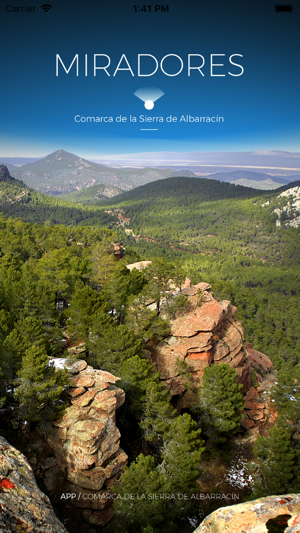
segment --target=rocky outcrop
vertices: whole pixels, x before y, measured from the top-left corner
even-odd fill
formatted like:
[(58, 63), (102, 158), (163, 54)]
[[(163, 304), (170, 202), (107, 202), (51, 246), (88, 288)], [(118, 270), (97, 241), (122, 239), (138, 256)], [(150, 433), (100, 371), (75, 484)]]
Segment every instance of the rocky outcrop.
[[(8, 169), (4, 164), (0, 165), (0, 182), (4, 182), (15, 185), (21, 186), (25, 188), (26, 188), (26, 184), (21, 181), (12, 177)], [(27, 194), (29, 193), (26, 190)], [(24, 190), (23, 193), (25, 192)]]
[(23, 454), (13, 447), (2, 437), (0, 437), (0, 529), (2, 533), (22, 532), (49, 533), (67, 533), (67, 531), (55, 515), (49, 499), (45, 494), (41, 492), (36, 483), (32, 469)]
[(142, 270), (148, 266), (153, 262), (150, 261), (140, 261), (138, 262), (126, 265), (127, 268), (131, 271), (135, 268), (139, 271), (141, 271)]
[(124, 251), (125, 251), (124, 247), (121, 246), (120, 243), (116, 243), (114, 244), (113, 245), (113, 253), (117, 260), (119, 261), (124, 255)]
[(4, 165), (0, 165), (0, 182), (9, 181), (13, 180), (12, 179), (9, 172), (7, 167)]
[[(189, 308), (171, 322), (170, 336), (155, 346), (154, 344), (150, 346), (152, 360), (156, 365), (162, 379), (168, 388), (172, 395), (182, 394), (186, 389), (184, 381), (180, 376), (177, 361), (185, 361), (191, 369), (195, 387), (200, 384), (205, 367), (214, 364), (227, 363), (237, 371), (237, 381), (243, 385), (243, 391), (246, 401), (245, 417), (243, 423), (245, 427), (250, 428), (259, 420), (263, 420), (265, 406), (259, 396), (260, 384), (263, 380), (264, 375), (272, 369), (272, 362), (267, 356), (253, 349), (249, 343), (244, 343), (244, 333), (241, 323), (235, 320), (234, 316), (237, 309), (227, 300), (219, 302), (214, 298), (209, 284), (204, 282), (184, 289), (180, 292), (189, 298)], [(193, 401), (193, 395), (192, 391), (186, 391), (181, 400), (180, 407), (189, 407)], [(257, 383), (257, 388), (253, 387), (253, 374)]]
[[(271, 496), (240, 504), (220, 508), (207, 516), (194, 533), (266, 533), (272, 530), (269, 528), (273, 525), (272, 531), (284, 531), (284, 533), (300, 533), (300, 495), (292, 494), (281, 496)], [(273, 529), (276, 524), (278, 529)]]
[[(276, 226), (281, 227), (282, 225), (289, 226), (296, 228), (300, 227), (300, 218), (299, 214), (300, 204), (300, 189), (299, 185), (294, 187), (291, 187), (280, 194), (271, 203), (271, 205), (276, 203), (277, 207), (272, 211), (277, 215)], [(270, 205), (270, 200), (261, 205), (265, 207)]]
[[(47, 439), (48, 443), (55, 452), (58, 468), (64, 472), (68, 485), (68, 492), (74, 495), (71, 501), (78, 507), (85, 509), (84, 515), (90, 523), (102, 526), (109, 521), (112, 501), (110, 489), (118, 477), (127, 461), (127, 456), (120, 447), (120, 433), (115, 424), (115, 411), (124, 403), (125, 395), (123, 390), (115, 386), (115, 382), (119, 379), (108, 372), (92, 369), (84, 360), (80, 360), (71, 366), (67, 368), (71, 383), (71, 387), (68, 392), (70, 403), (62, 417), (54, 422), (55, 430)], [(66, 359), (55, 359), (55, 364), (58, 368), (65, 365)]]

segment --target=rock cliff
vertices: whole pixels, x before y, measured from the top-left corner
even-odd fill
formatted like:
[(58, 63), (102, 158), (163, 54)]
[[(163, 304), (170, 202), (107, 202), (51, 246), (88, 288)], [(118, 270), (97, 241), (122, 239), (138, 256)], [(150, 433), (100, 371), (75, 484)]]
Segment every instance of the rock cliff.
[(253, 373), (255, 369), (255, 381), (262, 384), (264, 376), (273, 368), (271, 360), (265, 355), (253, 349), (249, 343), (244, 343), (244, 331), (240, 322), (235, 320), (234, 315), (237, 309), (227, 300), (219, 302), (214, 298), (209, 283), (203, 283), (183, 289), (181, 293), (188, 297), (189, 303), (188, 309), (171, 321), (171, 327), (170, 336), (166, 338), (157, 345), (150, 346), (152, 360), (156, 365), (162, 379), (170, 391), (172, 395), (182, 395), (180, 402), (180, 408), (189, 407), (193, 402), (192, 391), (186, 391), (184, 380), (180, 377), (176, 361), (185, 361), (192, 370), (192, 377), (196, 387), (201, 381), (205, 367), (214, 364), (229, 363), (230, 367), (236, 369), (238, 382), (242, 384), (246, 402), (245, 415), (243, 423), (246, 428), (254, 427), (255, 421), (264, 419), (265, 405), (259, 397), (259, 393), (262, 388), (258, 385), (256, 389), (252, 384), (253, 380)]
[[(84, 360), (80, 360), (67, 369), (71, 384), (69, 391), (70, 403), (62, 417), (54, 422), (55, 430), (47, 439), (48, 443), (55, 453), (57, 463), (54, 468), (62, 470), (67, 481), (67, 492), (73, 495), (71, 501), (77, 507), (84, 509), (84, 516), (92, 524), (102, 526), (109, 521), (112, 502), (110, 489), (127, 461), (127, 456), (120, 447), (120, 433), (115, 424), (115, 412), (125, 401), (125, 392), (114, 385), (119, 378), (114, 376), (108, 372), (92, 369)], [(57, 490), (55, 475), (50, 480), (48, 491)], [(56, 366), (64, 365), (66, 360), (55, 359)]]
[(24, 455), (13, 447), (2, 437), (0, 437), (0, 529), (2, 533), (20, 532), (51, 533), (67, 533), (67, 531), (55, 515), (49, 499), (45, 494), (41, 492), (36, 483), (32, 469)]
[[(300, 227), (300, 218), (299, 214), (300, 202), (300, 189), (299, 185), (294, 187), (291, 187), (280, 194), (270, 202), (270, 201), (265, 202), (261, 207), (277, 204), (277, 207), (273, 211), (277, 216), (276, 225), (277, 227), (286, 226), (290, 226), (296, 228)], [(285, 200), (285, 205), (281, 202)]]
[[(209, 515), (204, 520), (193, 533), (266, 533), (269, 531), (281, 531), (285, 533), (300, 533), (300, 495), (294, 494), (281, 496), (271, 496), (244, 503), (226, 507), (220, 508)], [(270, 529), (272, 525), (274, 529)]]

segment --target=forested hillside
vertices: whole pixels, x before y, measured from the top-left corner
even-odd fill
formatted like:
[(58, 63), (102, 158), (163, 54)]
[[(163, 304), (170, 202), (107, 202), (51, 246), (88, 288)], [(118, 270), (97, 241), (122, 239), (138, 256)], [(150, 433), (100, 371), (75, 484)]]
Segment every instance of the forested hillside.
[[(179, 267), (163, 261), (154, 262), (145, 273), (131, 271), (113, 257), (113, 235), (108, 229), (68, 228), (61, 226), (42, 226), (26, 224), (18, 220), (7, 219), (1, 214), (0, 223), (0, 375), (2, 416), (1, 431), (8, 439), (16, 438), (16, 428), (21, 433), (36, 430), (44, 436), (51, 432), (51, 424), (64, 409), (67, 399), (66, 394), (70, 385), (65, 369), (56, 371), (48, 357), (67, 356), (66, 343), (69, 338), (73, 344), (86, 341), (86, 360), (96, 368), (117, 373), (122, 379), (121, 385), (126, 391), (126, 404), (119, 421), (124, 437), (133, 438), (150, 452), (139, 455), (116, 490), (122, 495), (128, 491), (138, 495), (142, 483), (147, 490), (175, 491), (192, 495), (199, 472), (199, 465), (204, 446), (197, 424), (189, 414), (179, 415), (170, 404), (170, 396), (145, 354), (146, 343), (154, 338), (158, 340), (169, 332), (168, 322), (159, 317), (156, 311), (146, 307), (149, 300), (157, 298), (158, 286), (162, 295), (172, 280), (181, 283), (185, 276)], [(182, 519), (192, 505), (188, 500), (183, 503), (179, 499), (160, 503), (160, 509), (153, 512), (151, 501), (145, 503), (142, 517), (136, 514), (137, 506), (132, 509), (124, 502), (116, 506), (116, 520), (112, 530), (121, 532), (125, 522), (131, 524), (133, 531), (141, 531), (144, 522), (162, 527), (168, 532), (168, 522)], [(237, 420), (241, 418), (242, 398), (239, 390), (240, 386), (236, 385), (239, 400)], [(150, 454), (151, 449), (160, 451), (156, 461)], [(142, 448), (140, 444), (134, 453), (134, 459)], [(236, 374), (228, 368), (233, 380)], [(164, 470), (159, 467), (163, 460)]]
[(193, 282), (210, 281), (217, 296), (230, 299), (237, 308), (247, 334), (247, 340), (276, 360), (298, 361), (300, 344), (297, 311), (299, 304), (299, 263), (300, 259), (299, 230), (282, 224), (280, 228), (276, 226), (277, 215), (273, 210), (283, 201), (277, 198), (277, 192), (264, 192), (207, 179), (191, 178), (171, 178), (147, 184), (109, 200), (103, 201), (101, 206), (84, 207), (64, 202), (36, 192), (10, 178), (10, 182), (0, 181), (0, 209), (7, 216), (17, 217), (33, 223), (80, 225), (95, 227), (104, 226), (115, 229), (133, 259), (151, 259), (161, 257), (180, 261)]
[(50, 224), (80, 225), (100, 226), (105, 225), (109, 226), (112, 219), (113, 218), (103, 211), (90, 210), (81, 206), (74, 205), (73, 203), (60, 200), (47, 195), (44, 195), (26, 186), (22, 181), (12, 178), (9, 174), (6, 167), (0, 164), (0, 211), (8, 217), (20, 217), (23, 221), (40, 224)]
[(277, 199), (277, 192), (268, 193), (211, 180), (172, 178), (138, 188), (113, 199), (105, 209), (120, 216), (118, 226), (124, 243), (130, 246), (144, 259), (150, 259), (155, 256), (181, 261), (193, 282), (208, 281), (218, 297), (229, 298), (238, 309), (238, 315), (246, 331), (248, 341), (253, 343), (255, 348), (271, 356), (274, 362), (285, 360), (289, 362), (298, 362), (300, 345), (298, 311), (300, 304), (299, 286), (300, 274), (300, 242), (299, 229), (286, 226), (284, 218), (281, 228), (276, 226), (277, 214), (273, 211), (287, 200)]
[(78, 203), (82, 205), (96, 205), (100, 201), (104, 199), (113, 197), (123, 192), (122, 190), (116, 187), (111, 186), (101, 184), (103, 185), (95, 185), (83, 188), (75, 192), (64, 195), (61, 195), (61, 199), (71, 202)]
[[(147, 358), (146, 347), (166, 337), (170, 331), (170, 317), (179, 316), (187, 305), (186, 296), (173, 296), (174, 283), (179, 287), (187, 275), (196, 283), (203, 281), (210, 283), (215, 296), (220, 299), (229, 299), (238, 309), (237, 315), (246, 331), (246, 340), (271, 358), (278, 372), (278, 381), (271, 394), (281, 415), (267, 440), (262, 436), (254, 450), (257, 460), (254, 473), (254, 496), (299, 489), (297, 473), (300, 465), (298, 439), (300, 421), (299, 380), (300, 327), (298, 315), (300, 304), (299, 229), (286, 226), (286, 213), (282, 217), (280, 228), (275, 210), (289, 199), (211, 180), (174, 178), (146, 186), (103, 203), (101, 207), (80, 207), (41, 195), (9, 177), (2, 167), (1, 194), (1, 210), (12, 218), (0, 214), (0, 397), (5, 418), (2, 430), (6, 438), (13, 438), (16, 427), (20, 433), (36, 429), (45, 436), (66, 404), (69, 383), (64, 370), (55, 371), (48, 358), (68, 355), (67, 347), (85, 344), (84, 357), (90, 365), (122, 377), (118, 385), (126, 391), (126, 401), (118, 416), (118, 424), (130, 457), (130, 464), (116, 490), (121, 498), (116, 503), (112, 531), (124, 532), (124, 522), (135, 532), (142, 533), (146, 521), (149, 531), (181, 531), (184, 518), (194, 512), (190, 501), (161, 501), (154, 509), (152, 500), (134, 506), (123, 497), (126, 493), (160, 492), (194, 494), (201, 469), (201, 455), (205, 452), (208, 462), (215, 460), (234, 434), (239, 431), (243, 401), (235, 370), (224, 364), (207, 367), (195, 412), (180, 414), (171, 403), (170, 395)], [(221, 391), (230, 391), (229, 400), (235, 409), (220, 409), (217, 422), (204, 398), (215, 398), (215, 385)], [(281, 463), (270, 468), (268, 462), (281, 445), (288, 450)], [(125, 265), (143, 259), (153, 262), (142, 272), (127, 269)], [(118, 262), (114, 256), (114, 243), (121, 241), (125, 246), (125, 257)], [(189, 387), (189, 369), (182, 364), (177, 370)], [(284, 481), (273, 473), (286, 468), (289, 475)], [(165, 314), (160, 314), (160, 302), (166, 300)]]

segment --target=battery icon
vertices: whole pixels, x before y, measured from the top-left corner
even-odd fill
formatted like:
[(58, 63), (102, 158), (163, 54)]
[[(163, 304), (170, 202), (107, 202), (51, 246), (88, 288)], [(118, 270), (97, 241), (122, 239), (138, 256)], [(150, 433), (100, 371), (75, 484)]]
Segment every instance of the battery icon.
[(294, 9), (293, 5), (275, 5), (275, 12), (292, 12)]

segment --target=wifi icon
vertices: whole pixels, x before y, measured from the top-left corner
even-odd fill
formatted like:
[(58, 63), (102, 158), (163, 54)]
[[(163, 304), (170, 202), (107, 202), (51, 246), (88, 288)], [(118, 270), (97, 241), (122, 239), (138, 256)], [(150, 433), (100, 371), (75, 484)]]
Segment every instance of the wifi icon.
[(46, 12), (48, 12), (52, 7), (52, 6), (48, 4), (45, 4), (40, 7)]

